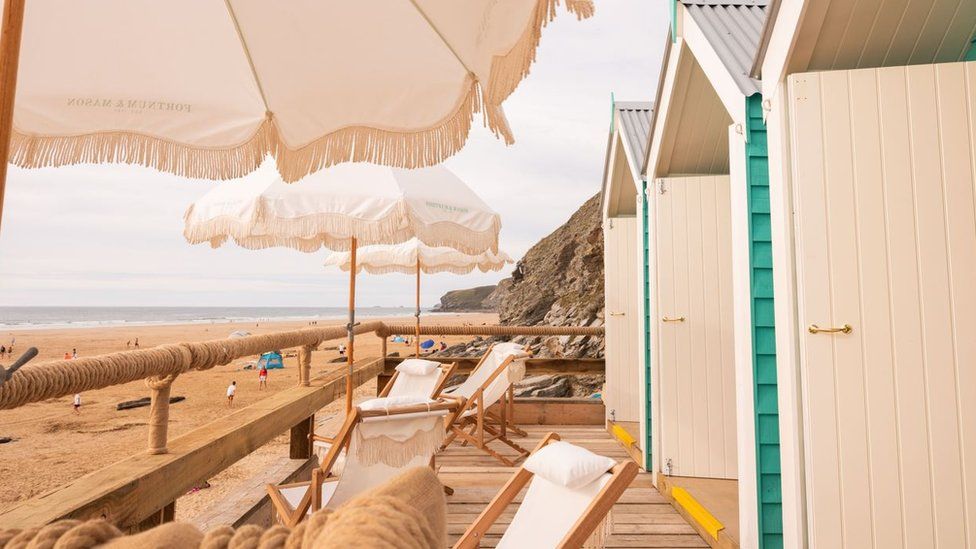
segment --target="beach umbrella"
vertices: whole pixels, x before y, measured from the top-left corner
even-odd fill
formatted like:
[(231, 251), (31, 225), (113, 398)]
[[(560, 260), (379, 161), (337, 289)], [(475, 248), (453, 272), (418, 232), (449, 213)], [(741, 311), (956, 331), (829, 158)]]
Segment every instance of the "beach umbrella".
[[(479, 254), (468, 254), (446, 246), (428, 246), (416, 238), (407, 242), (395, 245), (380, 245), (364, 247), (358, 250), (355, 264), (357, 271), (364, 270), (372, 274), (400, 273), (405, 274), (414, 274), (416, 278), (415, 338), (416, 342), (415, 353), (419, 358), (420, 344), (420, 296), (421, 272), (428, 274), (447, 272), (458, 274), (467, 274), (478, 268), (482, 272), (497, 271), (514, 262), (505, 252), (488, 250)], [(345, 271), (350, 271), (353, 267), (352, 254), (348, 252), (333, 252), (326, 258), (325, 265), (337, 267)]]
[(306, 252), (314, 252), (324, 247), (350, 253), (348, 344), (347, 409), (352, 405), (352, 370), (354, 359), (355, 295), (357, 247), (361, 245), (396, 244), (415, 238), (430, 246), (445, 246), (472, 254), (497, 251), (501, 218), (455, 175), (441, 165), (412, 170), (365, 164), (345, 164), (315, 173), (294, 184), (289, 184), (280, 179), (273, 181), (238, 181), (223, 183), (189, 206), (184, 217), (184, 236), (190, 244), (207, 243), (216, 248), (229, 239), (248, 249), (287, 247)]
[[(6, 0), (0, 52), (0, 156), (24, 168), (110, 162), (140, 164), (191, 178), (232, 179), (254, 171), (268, 154), (273, 157), (284, 180), (295, 181), (323, 167), (349, 161), (366, 161), (401, 167), (434, 165), (461, 150), (477, 113), (497, 136), (513, 141), (501, 104), (528, 74), (544, 26), (555, 17), (560, 0), (479, 0), (341, 1), (293, 0), (286, 3), (245, 0), (92, 0), (31, 0)], [(564, 0), (565, 7), (579, 19), (592, 15), (592, 0)], [(6, 173), (0, 171), (0, 199)]]

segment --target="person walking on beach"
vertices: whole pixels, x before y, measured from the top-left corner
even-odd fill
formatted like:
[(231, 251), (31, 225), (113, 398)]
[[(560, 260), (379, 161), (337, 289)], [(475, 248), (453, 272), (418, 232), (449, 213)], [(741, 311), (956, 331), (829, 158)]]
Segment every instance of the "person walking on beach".
[(73, 348), (72, 350), (72, 354), (71, 358), (73, 359), (77, 359), (77, 352), (76, 348)]
[(340, 356), (345, 356), (346, 347), (344, 343), (339, 343), (338, 346), (338, 352)]
[(226, 392), (227, 400), (227, 407), (233, 407), (233, 402), (236, 391), (236, 381), (232, 381), (228, 387)]
[(75, 415), (80, 415), (81, 397), (80, 393), (76, 393), (73, 398), (73, 405)]
[(63, 360), (71, 360), (72, 358), (71, 354), (70, 353), (66, 351), (64, 354)]
[(134, 346), (135, 348), (139, 348), (139, 341), (138, 336), (136, 339), (135, 337)]
[(267, 384), (268, 372), (266, 365), (262, 365), (259, 371), (259, 390), (263, 390), (263, 389), (267, 388)]

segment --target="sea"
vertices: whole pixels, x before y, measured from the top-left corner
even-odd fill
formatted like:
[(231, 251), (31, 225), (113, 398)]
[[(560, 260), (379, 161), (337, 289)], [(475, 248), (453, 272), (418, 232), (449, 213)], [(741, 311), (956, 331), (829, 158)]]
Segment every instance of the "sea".
[[(347, 309), (340, 307), (117, 307), (94, 307), (82, 306), (60, 307), (0, 306), (0, 330), (22, 330), (42, 328), (83, 328), (107, 326), (168, 325), (178, 324), (307, 320), (344, 320), (347, 316)], [(358, 307), (356, 313), (357, 321), (371, 318), (413, 315), (415, 309), (407, 307), (374, 307)], [(423, 310), (427, 314), (433, 311)]]

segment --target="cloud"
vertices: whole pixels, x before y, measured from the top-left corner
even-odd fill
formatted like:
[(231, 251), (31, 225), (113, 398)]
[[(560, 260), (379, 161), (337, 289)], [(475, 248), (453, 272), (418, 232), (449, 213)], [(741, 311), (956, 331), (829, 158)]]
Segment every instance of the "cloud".
[[(10, 167), (0, 246), (0, 303), (7, 305), (81, 305), (344, 306), (348, 275), (321, 267), (324, 253), (307, 254), (281, 249), (249, 251), (230, 244), (218, 249), (187, 245), (182, 236), (184, 208), (212, 188), (210, 182), (184, 179), (140, 167), (86, 165), (55, 169), (25, 170)], [(502, 247), (514, 257), (521, 257), (529, 247), (565, 221), (581, 203), (600, 189), (610, 112), (610, 92), (619, 100), (652, 100), (667, 28), (667, 3), (632, 0), (599, 1), (595, 18), (580, 23), (563, 12), (545, 31), (532, 72), (504, 105), (517, 142), (508, 148), (487, 131), (476, 126), (464, 150), (445, 163), (503, 216)], [(359, 304), (407, 307), (413, 303), (413, 278), (403, 275), (363, 276), (358, 281)], [(509, 273), (428, 276), (423, 279), (423, 303), (431, 306), (447, 290), (497, 282)], [(248, 177), (273, 178), (273, 168), (267, 166)]]

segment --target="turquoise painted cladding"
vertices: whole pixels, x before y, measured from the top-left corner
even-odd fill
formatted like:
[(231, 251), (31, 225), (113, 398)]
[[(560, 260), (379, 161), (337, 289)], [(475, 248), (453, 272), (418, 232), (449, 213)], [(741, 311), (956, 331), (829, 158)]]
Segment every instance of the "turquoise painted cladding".
[(968, 50), (964, 58), (965, 61), (976, 61), (976, 37), (971, 42)]
[(757, 94), (746, 99), (748, 140), (746, 151), (747, 198), (749, 210), (749, 235), (754, 395), (757, 471), (758, 518), (759, 544), (761, 549), (779, 549), (783, 547), (781, 476), (774, 306), (767, 137), (762, 112), (761, 95)]
[(650, 220), (648, 215), (647, 182), (642, 180), (641, 193), (642, 245), (642, 266), (644, 277), (644, 282), (642, 290), (642, 296), (644, 308), (644, 330), (642, 336), (644, 340), (645, 400), (646, 434), (645, 447), (645, 467), (649, 472), (652, 468), (652, 414), (651, 371), (651, 303), (650, 257)]

